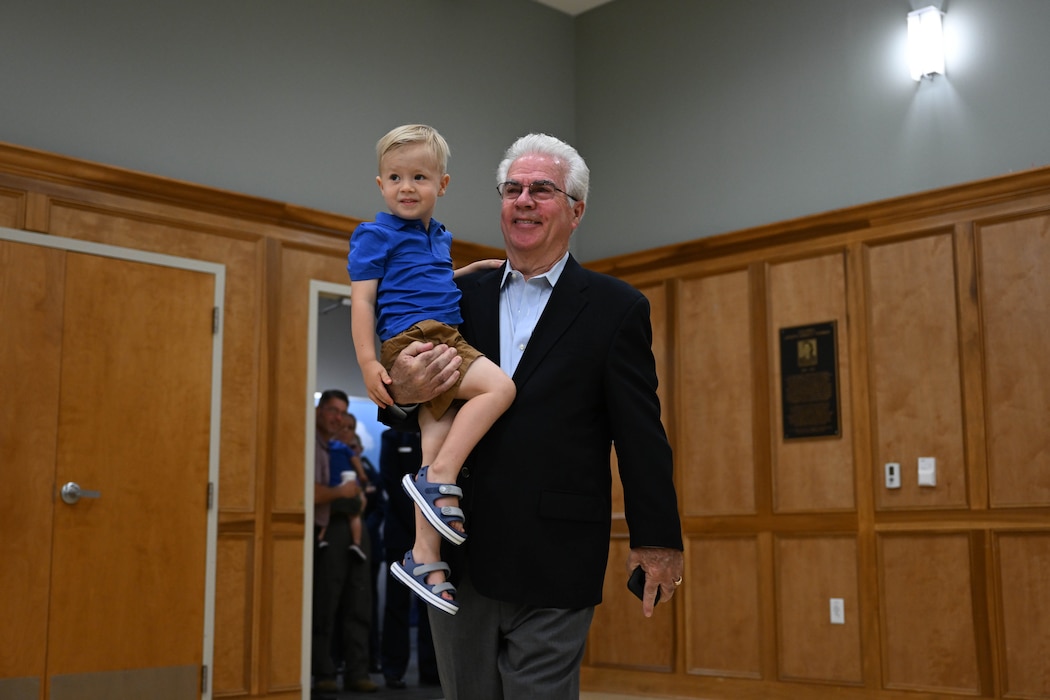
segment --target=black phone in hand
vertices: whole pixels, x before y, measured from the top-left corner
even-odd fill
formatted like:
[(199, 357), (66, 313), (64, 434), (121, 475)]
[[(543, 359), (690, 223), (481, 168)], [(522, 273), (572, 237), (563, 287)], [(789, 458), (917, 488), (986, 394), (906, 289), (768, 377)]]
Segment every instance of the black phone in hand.
[[(639, 565), (633, 571), (628, 580), (627, 585), (628, 589), (639, 599), (643, 599), (646, 577), (644, 570)], [(658, 587), (653, 606), (660, 601), (660, 591)]]

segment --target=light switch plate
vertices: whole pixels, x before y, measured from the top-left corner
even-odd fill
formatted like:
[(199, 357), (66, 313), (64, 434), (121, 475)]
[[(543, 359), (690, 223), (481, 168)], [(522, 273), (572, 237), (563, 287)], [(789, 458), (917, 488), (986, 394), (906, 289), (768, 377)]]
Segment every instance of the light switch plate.
[(918, 457), (918, 486), (936, 486), (936, 459), (933, 457)]
[(845, 624), (844, 598), (829, 598), (830, 620), (831, 624)]

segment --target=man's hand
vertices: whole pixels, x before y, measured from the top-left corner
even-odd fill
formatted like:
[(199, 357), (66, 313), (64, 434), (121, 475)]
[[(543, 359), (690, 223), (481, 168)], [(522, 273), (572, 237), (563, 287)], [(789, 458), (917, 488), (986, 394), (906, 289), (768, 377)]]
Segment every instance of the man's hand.
[(456, 349), (443, 344), (435, 346), (431, 343), (413, 342), (399, 354), (389, 372), (393, 383), (387, 387), (395, 402), (401, 405), (417, 404), (428, 401), (454, 386), (460, 375), (458, 369), (462, 362)]
[(654, 611), (656, 594), (659, 589), (661, 602), (670, 600), (681, 583), (684, 569), (684, 557), (681, 551), (673, 549), (649, 547), (631, 549), (627, 562), (628, 573), (640, 565), (647, 575), (642, 603), (643, 613), (646, 617), (651, 617)]
[(355, 479), (336, 486), (329, 486), (322, 484), (315, 483), (314, 494), (314, 500), (315, 504), (319, 504), (330, 503), (335, 500), (342, 498), (353, 498), (361, 493), (361, 488)]

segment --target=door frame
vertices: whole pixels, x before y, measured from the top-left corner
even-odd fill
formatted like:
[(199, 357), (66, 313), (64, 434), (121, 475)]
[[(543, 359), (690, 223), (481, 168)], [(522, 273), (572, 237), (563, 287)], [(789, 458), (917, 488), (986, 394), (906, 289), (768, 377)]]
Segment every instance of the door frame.
[(332, 283), (312, 278), (309, 282), (309, 303), (307, 337), (307, 366), (306, 389), (304, 400), (305, 418), (305, 447), (303, 481), (304, 487), (303, 499), (304, 507), (302, 609), (301, 687), (303, 700), (309, 700), (311, 683), (313, 560), (313, 518), (315, 438), (316, 424), (314, 388), (317, 380), (318, 324), (321, 295), (350, 298), (352, 288), (347, 284)]
[[(212, 374), (210, 408), (211, 413), (208, 480), (211, 487), (211, 496), (207, 517), (204, 619), (202, 646), (202, 665), (211, 671), (208, 676), (214, 676), (214, 642), (219, 485), (220, 463), (223, 328), (226, 268), (223, 264), (115, 246), (83, 240), (0, 227), (0, 239), (13, 242), (91, 255), (210, 274), (215, 278), (214, 298), (215, 318), (212, 351)], [(212, 700), (212, 678), (206, 678), (200, 696), (202, 700)]]

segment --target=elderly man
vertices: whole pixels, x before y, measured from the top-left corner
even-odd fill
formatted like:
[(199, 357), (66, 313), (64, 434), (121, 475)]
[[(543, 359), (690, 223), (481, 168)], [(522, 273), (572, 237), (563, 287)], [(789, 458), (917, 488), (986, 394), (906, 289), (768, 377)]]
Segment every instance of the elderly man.
[[(455, 616), (435, 612), (431, 618), (443, 690), (448, 700), (578, 699), (581, 660), (595, 605), (600, 604), (608, 554), (611, 513), (611, 447), (616, 449), (630, 536), (629, 571), (639, 566), (647, 573), (642, 608), (646, 616), (652, 615), (658, 591), (662, 601), (672, 597), (683, 573), (682, 536), (672, 475), (672, 454), (661, 423), (648, 303), (641, 293), (622, 281), (583, 269), (569, 253), (569, 242), (584, 213), (589, 183), (589, 169), (573, 147), (549, 135), (531, 134), (518, 139), (506, 152), (497, 176), (507, 263), (500, 269), (477, 272), (457, 280), (462, 291), (463, 336), (515, 379), (517, 399), (475, 448), (460, 476), (468, 537), (460, 548), (445, 544), (444, 555), (450, 563), (460, 612)], [(394, 397), (401, 406), (427, 399), (455, 379), (458, 360), (448, 348), (417, 344), (406, 349), (392, 369)]]

